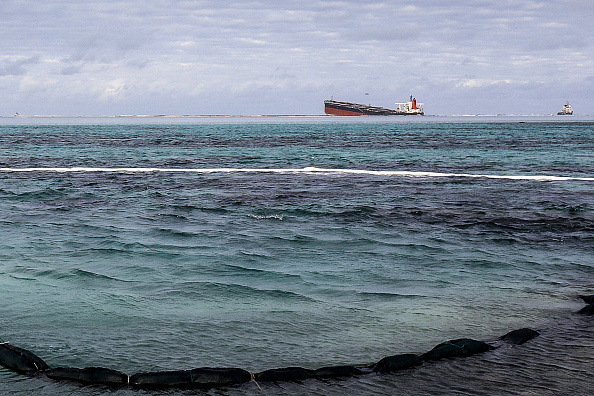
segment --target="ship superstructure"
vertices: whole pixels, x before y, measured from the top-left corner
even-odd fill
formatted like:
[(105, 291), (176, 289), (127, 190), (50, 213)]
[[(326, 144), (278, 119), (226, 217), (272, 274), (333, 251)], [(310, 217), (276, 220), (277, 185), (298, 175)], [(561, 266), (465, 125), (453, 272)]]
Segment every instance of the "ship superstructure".
[(565, 105), (564, 104), (561, 111), (556, 114), (560, 115), (572, 115), (573, 113), (573, 109), (568, 100)]
[(422, 107), (423, 103), (417, 103), (416, 99), (411, 94), (409, 101), (406, 102), (396, 103), (398, 106), (396, 110), (397, 112), (401, 112), (407, 115), (424, 115), (424, 111)]

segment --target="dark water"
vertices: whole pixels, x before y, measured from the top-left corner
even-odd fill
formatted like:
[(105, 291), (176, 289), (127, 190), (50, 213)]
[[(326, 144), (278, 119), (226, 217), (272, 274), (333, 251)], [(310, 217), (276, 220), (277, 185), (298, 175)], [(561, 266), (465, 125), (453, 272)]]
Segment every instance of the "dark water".
[[(501, 348), (481, 356), (431, 363), (403, 373), (327, 381), (310, 380), (299, 383), (261, 384), (206, 391), (168, 391), (163, 394), (335, 394), (586, 395), (593, 388), (592, 318), (573, 314), (583, 306), (576, 295), (594, 293), (594, 123), (587, 120), (482, 119), (431, 118), (410, 122), (370, 118), (355, 122), (287, 118), (123, 122), (66, 120), (7, 122), (0, 126), (0, 318), (0, 340), (32, 350), (52, 366), (105, 366), (133, 374), (140, 371), (183, 369), (206, 366), (241, 367), (253, 372), (284, 366), (322, 367), (327, 365), (372, 363), (387, 355), (424, 352), (446, 339), (469, 337), (495, 343), (498, 336), (521, 327), (537, 328), (542, 336), (522, 346)], [(111, 390), (25, 377), (0, 368), (0, 393), (35, 394), (144, 394), (151, 393), (127, 389)]]

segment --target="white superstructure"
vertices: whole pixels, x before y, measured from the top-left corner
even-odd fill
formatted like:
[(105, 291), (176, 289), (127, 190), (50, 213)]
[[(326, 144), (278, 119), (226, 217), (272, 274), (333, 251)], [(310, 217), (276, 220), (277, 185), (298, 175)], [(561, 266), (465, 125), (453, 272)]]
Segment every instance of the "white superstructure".
[(400, 102), (394, 103), (399, 106), (397, 107), (396, 111), (399, 112), (407, 114), (418, 114), (423, 115), (424, 111), (422, 107), (419, 107), (424, 104), (422, 103), (417, 103), (415, 97), (414, 99), (411, 94), (409, 102)]
[(573, 109), (569, 102), (567, 101), (565, 105), (563, 107), (561, 111), (556, 114), (560, 115), (572, 115), (573, 113)]

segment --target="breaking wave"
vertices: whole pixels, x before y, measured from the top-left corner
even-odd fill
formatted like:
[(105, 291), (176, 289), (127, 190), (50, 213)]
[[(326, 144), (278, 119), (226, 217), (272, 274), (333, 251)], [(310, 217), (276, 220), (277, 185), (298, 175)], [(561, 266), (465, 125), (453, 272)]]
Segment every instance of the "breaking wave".
[(0, 172), (42, 172), (65, 173), (95, 172), (116, 173), (194, 173), (198, 174), (221, 173), (276, 173), (339, 174), (348, 174), (427, 178), (477, 178), (545, 181), (594, 181), (594, 177), (559, 176), (551, 175), (506, 175), (484, 174), (452, 173), (417, 171), (400, 171), (378, 170), (348, 169), (319, 168), (315, 167), (293, 168), (184, 168), (123, 167), (119, 168), (91, 167), (45, 168), (33, 167), (31, 168), (0, 168)]

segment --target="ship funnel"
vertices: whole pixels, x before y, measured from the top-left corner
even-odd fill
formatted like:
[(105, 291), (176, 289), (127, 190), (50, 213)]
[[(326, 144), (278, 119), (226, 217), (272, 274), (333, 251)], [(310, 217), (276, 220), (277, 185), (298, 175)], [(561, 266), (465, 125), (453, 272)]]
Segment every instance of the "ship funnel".
[(412, 109), (417, 109), (417, 105), (416, 98), (413, 98), (412, 103)]

